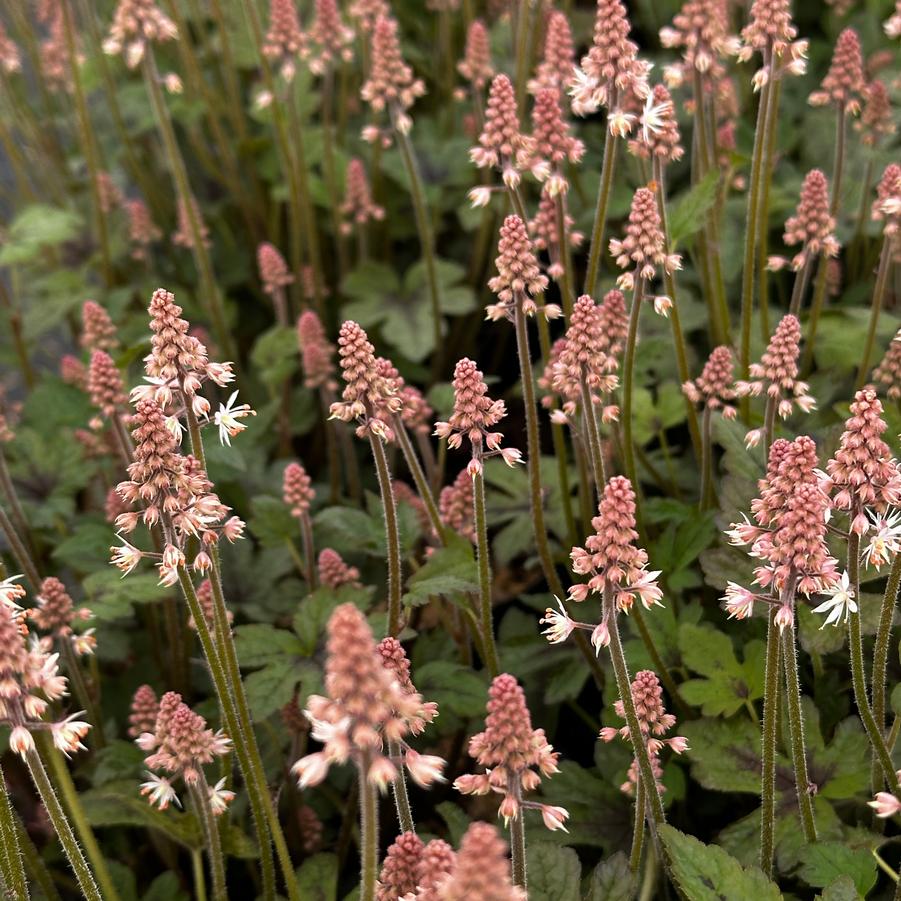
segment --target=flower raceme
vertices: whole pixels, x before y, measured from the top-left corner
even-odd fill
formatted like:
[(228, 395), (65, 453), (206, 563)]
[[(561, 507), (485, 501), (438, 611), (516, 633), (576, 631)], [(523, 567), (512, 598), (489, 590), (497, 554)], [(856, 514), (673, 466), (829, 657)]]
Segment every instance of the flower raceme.
[(155, 0), (120, 0), (116, 9), (107, 39), (103, 43), (103, 51), (109, 55), (123, 55), (127, 66), (134, 69), (141, 63), (150, 44), (172, 40), (178, 37), (176, 24), (162, 12)]
[[(548, 284), (548, 280), (541, 272), (530, 241), (525, 223), (517, 215), (508, 215), (499, 230), (498, 253), (495, 262), (498, 274), (489, 280), (488, 287), (498, 297), (498, 303), (486, 306), (486, 318), (495, 321), (504, 318), (513, 321), (518, 305), (524, 315), (530, 316), (539, 311), (539, 302)], [(557, 304), (545, 304), (540, 308), (546, 319), (555, 319), (563, 313)]]
[(521, 809), (535, 809), (541, 812), (545, 825), (552, 830), (563, 828), (568, 815), (565, 809), (523, 799), (523, 793), (536, 790), (544, 777), (549, 777), (558, 772), (558, 754), (547, 741), (544, 730), (533, 729), (524, 693), (514, 677), (508, 674), (501, 674), (494, 679), (490, 687), (485, 730), (470, 738), (469, 753), (486, 771), (482, 774), (460, 776), (453, 785), (464, 794), (484, 795), (493, 792), (503, 795), (498, 814), (507, 821), (519, 817)]
[[(437, 714), (436, 706), (423, 701), (419, 693), (405, 689), (397, 677), (397, 669), (387, 667), (363, 614), (353, 604), (343, 604), (335, 609), (329, 621), (325, 685), (327, 696), (311, 695), (305, 712), (313, 727), (311, 736), (324, 744), (323, 749), (303, 757), (291, 769), (302, 788), (323, 782), (331, 765), (352, 762), (358, 767), (361, 777), (383, 790), (398, 777), (399, 766), (403, 764), (416, 783), (426, 786), (441, 778), (444, 762), (441, 758), (417, 753), (405, 742), (405, 735), (418, 735)], [(395, 760), (385, 754), (386, 742), (399, 743), (402, 755)]]
[[(786, 221), (783, 239), (787, 246), (801, 245), (800, 250), (791, 261), (793, 270), (798, 271), (806, 264), (821, 256), (831, 258), (836, 257), (841, 249), (835, 235), (835, 219), (830, 214), (829, 184), (823, 172), (815, 168), (805, 176), (796, 213)], [(784, 263), (778, 256), (768, 260), (768, 268), (777, 269)]]
[(732, 403), (736, 397), (734, 386), (734, 357), (731, 349), (727, 346), (720, 346), (713, 349), (699, 377), (682, 385), (683, 392), (693, 404), (703, 404), (705, 408), (712, 410), (722, 409), (723, 416), (728, 419), (735, 419), (736, 410)]

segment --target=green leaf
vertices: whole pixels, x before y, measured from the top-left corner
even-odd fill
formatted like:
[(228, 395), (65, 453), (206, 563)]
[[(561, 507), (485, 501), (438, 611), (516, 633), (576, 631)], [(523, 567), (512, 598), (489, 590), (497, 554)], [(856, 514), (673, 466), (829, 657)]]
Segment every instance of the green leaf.
[(635, 877), (630, 870), (628, 858), (624, 852), (618, 851), (610, 857), (598, 864), (592, 876), (587, 901), (631, 901), (637, 892), (637, 886)]
[(362, 552), (380, 557), (384, 555), (384, 529), (381, 523), (364, 511), (355, 508), (335, 506), (320, 510), (313, 518), (314, 530), (319, 547), (332, 547), (341, 552)]
[(297, 371), (299, 364), (299, 359), (296, 334), (292, 328), (276, 325), (260, 336), (254, 344), (251, 354), (251, 361), (264, 384), (273, 392), (280, 388), (285, 381)]
[(439, 596), (450, 597), (462, 593), (479, 591), (478, 571), (474, 556), (472, 544), (465, 539), (453, 535), (448, 538), (447, 546), (436, 549), (421, 568), (407, 581), (407, 591), (402, 601), (408, 605), (413, 606), (427, 603), (431, 596)]
[(56, 545), (52, 552), (53, 558), (79, 572), (83, 572), (109, 565), (110, 555), (110, 546), (116, 541), (113, 529), (109, 522), (84, 518), (74, 529), (71, 534)]
[(15, 218), (4, 237), (4, 245), (0, 251), (0, 265), (9, 265), (31, 261), (36, 258), (44, 247), (57, 245), (76, 238), (84, 222), (76, 211), (57, 208), (43, 204), (34, 204), (24, 208)]
[(254, 667), (265, 666), (279, 659), (303, 656), (303, 647), (299, 639), (293, 632), (286, 629), (279, 629), (267, 624), (249, 624), (236, 627), (235, 633), (236, 650), (242, 667)]
[(809, 885), (819, 888), (829, 886), (842, 876), (850, 877), (860, 895), (865, 896), (875, 884), (877, 879), (876, 862), (869, 850), (860, 848), (853, 849), (843, 842), (819, 842), (806, 846), (801, 853), (802, 866), (799, 875)]
[(293, 627), (301, 642), (302, 654), (312, 657), (325, 630), (325, 626), (334, 609), (339, 605), (350, 602), (355, 604), (364, 612), (369, 608), (374, 590), (374, 586), (355, 587), (346, 584), (336, 589), (322, 587), (303, 600), (294, 618)]
[(721, 901), (725, 899), (752, 898), (756, 901), (781, 901), (782, 896), (777, 887), (756, 867), (743, 868), (737, 860), (715, 845), (706, 845), (669, 825), (662, 825), (659, 831), (676, 883), (684, 895), (691, 901)]
[(298, 888), (300, 892), (300, 897), (308, 901), (335, 901), (337, 896), (338, 862), (336, 855), (329, 853), (318, 853), (306, 859), (297, 871)]
[(129, 617), (133, 611), (133, 605), (137, 603), (148, 603), (161, 601), (171, 590), (158, 585), (158, 577), (151, 573), (133, 573), (126, 577), (110, 567), (85, 576), (82, 582), (86, 595), (86, 601), (96, 621), (109, 621)]
[(299, 527), (286, 504), (282, 500), (267, 496), (258, 496), (251, 500), (251, 514), (248, 520), (248, 528), (264, 547), (284, 547), (287, 540), (299, 541)]
[(717, 191), (720, 174), (718, 170), (712, 170), (687, 193), (673, 203), (669, 219), (670, 237), (674, 248), (683, 240), (695, 234), (704, 224), (707, 212), (711, 209), (716, 201)]
[(455, 662), (435, 660), (418, 667), (415, 674), (417, 688), (426, 699), (437, 701), (440, 710), (445, 709), (462, 717), (476, 717), (484, 714), (487, 697), (487, 686), (484, 680), (469, 668)]
[(155, 878), (142, 898), (142, 901), (188, 901), (188, 896), (181, 890), (176, 874), (171, 871), (166, 871)]
[(275, 712), (291, 700), (296, 686), (306, 669), (301, 668), (289, 659), (281, 659), (245, 676), (244, 681), (247, 698), (255, 718), (259, 720), (265, 719)]
[(436, 810), (446, 822), (448, 828), (449, 840), (453, 845), (458, 846), (471, 821), (464, 811), (455, 803), (449, 801), (445, 801), (436, 805)]
[(581, 869), (577, 855), (572, 849), (547, 842), (530, 842), (527, 849), (528, 894), (530, 901), (579, 901), (580, 896), (579, 891)]
[(862, 897), (858, 891), (852, 878), (848, 875), (842, 875), (824, 889), (824, 891), (816, 897), (821, 901), (859, 901)]
[(728, 721), (707, 718), (679, 724), (679, 732), (689, 740), (691, 751), (689, 757), (693, 777), (705, 788), (729, 792), (744, 792), (756, 795), (760, 792), (760, 734), (758, 726), (745, 718), (738, 718)]

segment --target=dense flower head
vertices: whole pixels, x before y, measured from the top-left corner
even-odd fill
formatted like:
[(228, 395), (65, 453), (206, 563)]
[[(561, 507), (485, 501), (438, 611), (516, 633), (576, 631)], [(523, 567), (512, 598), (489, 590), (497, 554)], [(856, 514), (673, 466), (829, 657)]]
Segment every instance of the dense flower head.
[(535, 94), (544, 89), (551, 89), (563, 96), (572, 83), (575, 66), (575, 50), (570, 26), (566, 14), (559, 10), (551, 10), (547, 18), (542, 60), (536, 68), (535, 77), (527, 83), (529, 91)]
[(108, 214), (123, 204), (124, 198), (122, 193), (111, 174), (106, 171), (102, 170), (97, 173), (97, 188), (99, 196), (99, 201), (101, 209), (104, 213)]
[(204, 248), (208, 248), (212, 246), (209, 234), (209, 230), (204, 221), (196, 199), (192, 195), (186, 202), (183, 197), (179, 197), (177, 205), (177, 230), (172, 234), (171, 239), (175, 245), (189, 249), (195, 248), (195, 240), (194, 227), (197, 227), (197, 237)]
[(901, 474), (888, 446), (882, 436), (888, 427), (882, 416), (883, 409), (874, 389), (868, 385), (856, 393), (850, 407), (850, 414), (834, 457), (828, 461), (826, 469), (829, 479), (823, 486), (824, 490), (833, 492), (832, 501), (833, 507), (848, 512), (852, 529), (858, 534), (865, 534), (871, 526), (866, 511), (882, 513), (889, 507), (898, 506), (901, 501)]
[(453, 871), (456, 861), (456, 854), (448, 843), (439, 839), (433, 839), (426, 844), (418, 864), (416, 884), (415, 901), (440, 901), (444, 897), (441, 891), (442, 884), (446, 882), (448, 877)]
[(623, 0), (597, 0), (597, 4), (592, 47), (582, 59), (580, 68), (576, 72), (572, 90), (574, 112), (581, 115), (593, 112), (603, 105), (608, 109), (608, 127), (612, 133), (624, 136), (630, 132), (636, 116), (622, 109), (624, 98), (633, 97), (642, 102), (649, 91), (647, 82), (650, 65), (638, 59), (638, 47), (629, 37), (631, 26)]
[(537, 179), (544, 183), (544, 191), (554, 196), (567, 190), (569, 184), (564, 170), (567, 163), (577, 164), (584, 154), (585, 147), (582, 142), (570, 134), (569, 124), (564, 120), (560, 107), (559, 92), (551, 87), (537, 92), (532, 114), (533, 131), (529, 145), (520, 156), (520, 167), (530, 169)]
[(874, 382), (884, 390), (889, 399), (894, 400), (901, 398), (901, 331), (899, 331), (890, 343), (885, 355), (879, 365), (874, 369), (872, 377)]
[(324, 829), (322, 822), (314, 809), (310, 805), (302, 804), (297, 809), (297, 825), (300, 838), (301, 847), (305, 854), (311, 855), (321, 849)]
[(374, 203), (372, 197), (363, 162), (358, 158), (352, 158), (347, 165), (345, 181), (345, 198), (339, 209), (344, 220), (341, 227), (344, 234), (349, 234), (357, 227), (363, 226), (371, 220), (380, 221), (384, 218), (385, 213), (382, 207)]
[(629, 480), (622, 476), (614, 476), (605, 485), (597, 516), (591, 520), (595, 533), (586, 538), (585, 547), (574, 547), (570, 554), (574, 573), (591, 576), (588, 582), (575, 584), (570, 588), (569, 597), (576, 601), (584, 601), (590, 593), (612, 592), (618, 610), (629, 612), (637, 596), (646, 610), (659, 603), (663, 593), (656, 582), (659, 572), (646, 570), (648, 559), (646, 551), (635, 544), (638, 537), (635, 518), (635, 493)]
[(358, 30), (366, 35), (372, 34), (379, 19), (390, 15), (390, 8), (387, 0), (355, 0), (349, 6), (348, 11), (352, 19), (356, 22)]
[[(560, 235), (557, 220), (557, 198), (546, 192), (542, 192), (535, 216), (529, 221), (528, 229), (533, 238), (533, 245), (536, 250), (546, 250), (550, 259), (550, 264), (547, 268), (547, 273), (551, 278), (560, 279), (565, 273), (559, 241)], [(574, 219), (564, 211), (564, 229), (569, 245), (575, 249), (584, 242), (584, 234), (573, 229)]]
[(330, 548), (325, 548), (318, 554), (317, 565), (318, 579), (321, 585), (328, 588), (336, 589), (344, 585), (348, 585), (361, 588), (360, 573), (357, 568), (346, 563), (338, 552)]
[(631, 205), (625, 236), (621, 239), (610, 239), (610, 250), (620, 268), (629, 270), (620, 276), (617, 283), (622, 290), (632, 288), (636, 276), (645, 280), (654, 279), (658, 265), (669, 273), (681, 268), (681, 258), (677, 255), (667, 253), (656, 196), (652, 189), (644, 187), (636, 190)]
[(614, 360), (622, 351), (624, 343), (628, 333), (628, 315), (625, 297), (619, 289), (612, 289), (604, 295), (598, 309), (603, 343), (602, 348), (607, 353), (609, 360)]
[(43, 79), (51, 91), (55, 92), (66, 91), (71, 91), (72, 85), (70, 66), (70, 60), (66, 40), (62, 9), (58, 8), (50, 17), (47, 36), (40, 44), (40, 66)]
[(459, 472), (453, 483), (442, 488), (438, 502), (440, 519), (448, 529), (474, 543), (476, 542), (473, 501), (473, 488), (472, 479), (469, 472), (465, 469)]
[(10, 37), (4, 25), (0, 22), (0, 67), (5, 73), (10, 74), (17, 72), (21, 70), (21, 57), (17, 45)]
[(150, 685), (142, 684), (134, 693), (130, 706), (128, 736), (132, 738), (138, 738), (141, 734), (154, 731), (160, 704), (155, 692)]
[(884, 223), (883, 228), (884, 234), (888, 237), (894, 237), (898, 232), (901, 221), (901, 165), (891, 162), (885, 169), (876, 189), (877, 197), (871, 209), (871, 220)]
[(736, 397), (734, 386), (734, 356), (730, 347), (724, 345), (714, 348), (699, 377), (692, 382), (686, 382), (683, 386), (683, 392), (694, 404), (703, 403), (708, 409), (721, 409), (727, 418), (734, 418), (736, 412), (732, 402)]
[[(760, 361), (751, 364), (749, 368), (751, 381), (737, 381), (736, 390), (739, 396), (757, 396), (763, 394), (777, 403), (777, 412), (784, 419), (790, 415), (795, 404), (805, 413), (815, 408), (815, 399), (808, 394), (809, 386), (798, 378), (801, 331), (800, 323), (796, 316), (789, 314), (780, 320), (767, 348)], [(756, 443), (749, 435), (748, 441)]]
[[(500, 229), (497, 255), (495, 262), (498, 274), (489, 280), (488, 287), (497, 295), (499, 303), (486, 307), (488, 319), (513, 318), (515, 306), (520, 302), (523, 314), (532, 315), (539, 309), (534, 298), (547, 288), (548, 280), (541, 272), (535, 256), (525, 223), (517, 215), (508, 215)], [(559, 307), (549, 311), (545, 306), (545, 314), (552, 319)]]
[(748, 22), (741, 32), (742, 45), (738, 54), (739, 61), (748, 61), (756, 50), (763, 55), (765, 65), (754, 74), (753, 81), (754, 90), (760, 90), (770, 78), (770, 69), (767, 64), (771, 65), (773, 73), (777, 78), (784, 74), (801, 75), (806, 71), (806, 55), (808, 42), (804, 40), (796, 41), (797, 31), (791, 16), (791, 0), (753, 0), (750, 9)]
[(402, 411), (403, 400), (397, 396), (395, 385), (383, 375), (365, 331), (355, 322), (349, 320), (342, 323), (338, 340), (340, 363), (345, 384), (341, 402), (332, 403), (330, 410), (331, 416), (349, 422), (354, 420), (358, 422), (357, 434), (361, 437), (371, 434), (384, 440), (392, 440), (394, 435), (390, 422), (394, 415)]
[(898, 38), (901, 34), (901, 0), (896, 0), (894, 13), (882, 24), (887, 37), (894, 38)]
[[(593, 403), (598, 404), (602, 402), (602, 396), (615, 390), (619, 380), (611, 373), (617, 366), (603, 350), (605, 339), (603, 333), (599, 307), (589, 295), (581, 295), (574, 304), (564, 343), (559, 352), (551, 374), (552, 387), (565, 399), (563, 411), (570, 415), (580, 400), (582, 380), (586, 384)], [(604, 419), (616, 418), (612, 410), (604, 410)]]
[(423, 841), (413, 832), (406, 832), (398, 836), (388, 849), (381, 868), (375, 894), (376, 901), (394, 901), (416, 891), (417, 879), (424, 848)]
[[(419, 754), (406, 744), (403, 737), (421, 730), (437, 713), (435, 706), (425, 704), (419, 694), (403, 689), (393, 670), (385, 666), (365, 617), (353, 603), (337, 606), (329, 620), (325, 685), (327, 696), (310, 695), (306, 714), (313, 725), (312, 737), (324, 745), (323, 749), (298, 760), (292, 768), (302, 788), (320, 783), (326, 776), (330, 765), (352, 761), (359, 767), (361, 776), (384, 790), (397, 776), (399, 763), (405, 764), (412, 778), (423, 786), (439, 780), (444, 762), (439, 758)], [(385, 757), (385, 742), (397, 743), (401, 746), (403, 761)]]
[(281, 77), (290, 82), (296, 72), (297, 61), (305, 49), (307, 39), (301, 28), (298, 12), (294, 0), (271, 0), (270, 6), (269, 27), (262, 48), (263, 55), (273, 63), (279, 66)]
[(526, 901), (525, 890), (511, 884), (510, 865), (507, 856), (507, 845), (495, 827), (488, 823), (477, 821), (469, 825), (462, 839), (460, 849), (449, 873), (436, 887), (436, 894), (425, 896), (417, 896), (417, 901), (422, 897), (436, 898), (442, 901), (472, 901), (489, 898), (493, 901)]
[[(402, 644), (395, 637), (389, 636), (380, 641), (377, 648), (382, 664), (395, 678), (401, 690), (407, 695), (419, 697), (411, 677), (411, 665)], [(412, 734), (417, 735), (424, 731), (426, 724), (438, 716), (438, 708), (436, 702), (421, 702), (421, 707), (414, 716), (406, 716), (405, 721)]]
[(333, 359), (335, 348), (328, 340), (319, 316), (310, 309), (302, 313), (297, 321), (297, 335), (305, 388), (336, 388), (334, 380), (335, 370)]
[(290, 285), (294, 282), (294, 277), (291, 273), (282, 255), (274, 245), (268, 242), (261, 242), (257, 249), (257, 257), (258, 269), (263, 289), (266, 294), (273, 295)]
[(645, 159), (658, 160), (665, 163), (679, 160), (684, 152), (680, 142), (680, 134), (675, 112), (675, 108), (669, 91), (665, 85), (659, 84), (654, 87), (645, 104), (640, 117), (636, 137), (629, 140), (628, 147), (633, 154)]
[(499, 453), (509, 466), (520, 461), (521, 457), (519, 450), (501, 448), (502, 433), (489, 431), (507, 414), (503, 400), (490, 400), (483, 375), (472, 360), (463, 357), (455, 366), (453, 382), (454, 392), (454, 406), (449, 420), (436, 422), (434, 435), (447, 439), (450, 448), (460, 448), (464, 436), (470, 441), (473, 455), (468, 470), (471, 477), (481, 472), (483, 457)]
[(81, 712), (54, 722), (44, 722), (43, 718), (50, 704), (67, 695), (67, 679), (58, 672), (58, 653), (52, 653), (52, 640), (30, 638), (27, 623), (15, 601), (25, 593), (14, 584), (14, 577), (3, 581), (3, 600), (0, 604), (0, 723), (10, 728), (9, 749), (23, 757), (36, 748), (32, 730), (50, 730), (54, 746), (65, 754), (84, 749), (81, 740), (91, 728), (90, 724), (75, 719)]
[(147, 261), (150, 246), (161, 238), (162, 234), (160, 230), (153, 221), (149, 210), (144, 202), (139, 199), (130, 199), (125, 202), (125, 210), (128, 218), (129, 238), (132, 244), (131, 255), (133, 259), (140, 261)]
[[(523, 792), (535, 791), (544, 777), (549, 777), (558, 772), (559, 755), (548, 742), (543, 729), (533, 729), (523, 690), (513, 675), (501, 674), (494, 678), (489, 689), (485, 730), (470, 738), (469, 753), (485, 770), (484, 774), (460, 776), (454, 783), (455, 787), (465, 794), (487, 794), (490, 790), (503, 796), (499, 812), (506, 820), (518, 817), (522, 807), (543, 809), (547, 806), (523, 800)], [(560, 817), (560, 827), (568, 815), (564, 811)]]
[(302, 465), (297, 462), (291, 462), (286, 467), (283, 474), (283, 498), (286, 505), (290, 508), (292, 516), (299, 518), (309, 514), (311, 504), (315, 497), (315, 492), (312, 486), (312, 480)]
[(837, 39), (830, 67), (822, 82), (820, 90), (811, 94), (809, 99), (812, 105), (824, 105), (831, 103), (853, 114), (858, 113), (865, 86), (860, 38), (853, 28), (845, 28)]
[[(66, 354), (61, 357), (59, 367), (59, 375), (63, 382), (76, 387), (84, 391), (87, 391), (88, 370), (84, 363), (77, 357), (71, 354)], [(5, 421), (4, 425), (9, 425)]]
[[(79, 619), (87, 619), (91, 612), (86, 608), (76, 609), (72, 599), (63, 583), (55, 577), (47, 577), (42, 580), (39, 593), (36, 598), (37, 606), (28, 610), (27, 614), (40, 630), (50, 633), (55, 637), (67, 638), (72, 635), (72, 624)], [(94, 644), (88, 636), (88, 650)]]
[(531, 141), (521, 131), (514, 88), (509, 77), (502, 73), (495, 76), (491, 82), (485, 112), (485, 121), (476, 146), (470, 149), (470, 159), (478, 168), (496, 168), (501, 170), (505, 184), (514, 187), (519, 183), (518, 159), (531, 148)]
[[(215, 732), (207, 726), (206, 720), (184, 703), (180, 694), (170, 691), (162, 696), (153, 730), (141, 734), (135, 741), (142, 750), (149, 753), (144, 762), (150, 771), (162, 771), (174, 778), (181, 777), (187, 786), (198, 786), (209, 791), (202, 768), (230, 751), (232, 741), (220, 730)], [(148, 796), (150, 804), (158, 804), (162, 810), (173, 800), (178, 800), (168, 778), (156, 776), (151, 772), (150, 781), (142, 784), (141, 793)], [(228, 792), (229, 797), (223, 799), (223, 810), (234, 794)]]
[(119, 342), (116, 327), (106, 310), (93, 300), (87, 300), (83, 303), (81, 312), (82, 322), (82, 331), (80, 337), (80, 343), (83, 348), (89, 351), (99, 350), (108, 351), (114, 351), (119, 347)]
[(96, 350), (92, 353), (88, 373), (87, 389), (93, 405), (99, 409), (106, 417), (114, 417), (126, 407), (128, 401), (120, 371), (109, 354), (101, 350)]
[(806, 174), (801, 190), (799, 202), (795, 215), (786, 220), (784, 238), (785, 243), (790, 246), (801, 244), (801, 249), (793, 261), (793, 269), (798, 270), (808, 261), (823, 255), (830, 257), (837, 256), (840, 246), (835, 236), (835, 219), (830, 214), (830, 202), (828, 181), (821, 170), (815, 169)]
[(718, 59), (738, 53), (738, 40), (729, 33), (728, 7), (723, 0), (685, 0), (681, 9), (673, 19), (672, 26), (661, 29), (660, 34), (661, 43), (664, 47), (681, 49), (684, 65), (703, 74), (719, 75)]
[(309, 57), (309, 67), (314, 74), (321, 75), (341, 61), (348, 62), (353, 58), (352, 45), (355, 33), (343, 21), (336, 0), (315, 0), (314, 9), (314, 17), (307, 35), (310, 42), (305, 54)]
[(860, 119), (855, 123), (855, 127), (861, 132), (861, 142), (868, 146), (875, 146), (888, 137), (895, 133), (896, 129), (888, 90), (884, 82), (878, 79), (874, 79), (864, 87), (863, 94), (865, 102)]
[(376, 113), (388, 108), (395, 126), (403, 133), (408, 132), (412, 124), (406, 112), (413, 104), (417, 98), (425, 94), (425, 85), (423, 81), (414, 77), (413, 69), (404, 62), (401, 51), (396, 20), (389, 16), (381, 16), (376, 23), (372, 35), (372, 60), (369, 76), (361, 88), (361, 97)]
[(484, 22), (480, 19), (474, 19), (469, 26), (467, 32), (463, 59), (457, 65), (457, 69), (460, 75), (469, 82), (475, 91), (481, 92), (494, 74), (494, 68), (491, 57), (490, 39), (489, 34)]
[(140, 64), (145, 54), (148, 44), (159, 43), (174, 39), (178, 36), (177, 28), (173, 21), (162, 12), (155, 0), (119, 0), (107, 38), (103, 44), (103, 51), (110, 55), (123, 55), (128, 67), (133, 68)]
[[(641, 738), (646, 744), (659, 793), (666, 790), (661, 783), (662, 771), (659, 756), (662, 749), (666, 746), (679, 754), (688, 749), (687, 739), (678, 735), (667, 739), (662, 738), (676, 724), (676, 718), (665, 710), (662, 687), (656, 674), (648, 670), (638, 671), (631, 685), (632, 698), (641, 733)], [(614, 740), (617, 736), (630, 741), (630, 731), (628, 725), (619, 728), (605, 727), (600, 730), (601, 739), (608, 742)], [(620, 787), (626, 794), (634, 794), (639, 778), (637, 761), (633, 760), (625, 783)], [(614, 711), (625, 720), (625, 709), (621, 699), (614, 702)]]

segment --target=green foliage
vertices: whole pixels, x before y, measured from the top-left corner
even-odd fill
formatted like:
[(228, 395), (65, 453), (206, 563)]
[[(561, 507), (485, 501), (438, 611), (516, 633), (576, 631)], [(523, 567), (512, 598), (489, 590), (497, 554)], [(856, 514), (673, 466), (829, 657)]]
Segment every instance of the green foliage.
[(612, 855), (597, 865), (591, 878), (587, 901), (631, 901), (637, 888), (635, 877), (630, 871), (628, 858), (624, 852), (620, 851)]
[(580, 901), (580, 883), (581, 869), (577, 855), (572, 849), (544, 842), (533, 842), (527, 844), (527, 867), (529, 875), (529, 898), (538, 901)]

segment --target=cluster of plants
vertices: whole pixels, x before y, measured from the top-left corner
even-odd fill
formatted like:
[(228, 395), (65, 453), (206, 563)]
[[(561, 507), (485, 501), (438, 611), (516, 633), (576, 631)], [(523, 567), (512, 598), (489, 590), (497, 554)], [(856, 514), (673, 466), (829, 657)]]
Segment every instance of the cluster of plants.
[(0, 887), (7, 898), (151, 901), (240, 897), (382, 901), (617, 901), (632, 899), (901, 898), (901, 665), (894, 613), (901, 580), (901, 174), (897, 136), (901, 1), (637, 0), (520, 0), (270, 0), (21, 0), (0, 7), (0, 841)]

